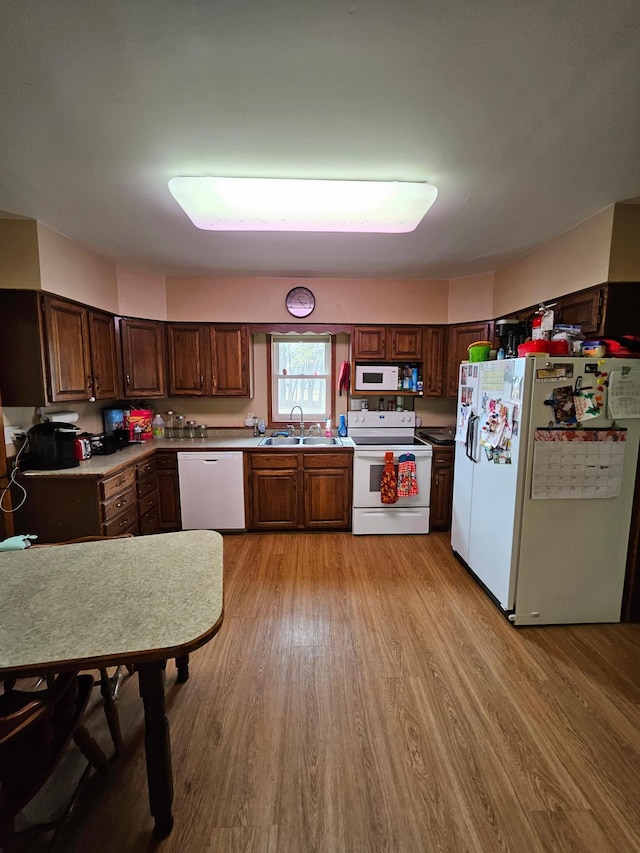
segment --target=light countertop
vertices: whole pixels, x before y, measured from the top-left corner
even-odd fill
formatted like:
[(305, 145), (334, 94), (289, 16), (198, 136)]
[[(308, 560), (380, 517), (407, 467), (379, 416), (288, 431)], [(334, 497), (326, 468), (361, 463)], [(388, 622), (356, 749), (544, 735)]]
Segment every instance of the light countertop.
[(259, 447), (259, 443), (264, 436), (254, 438), (249, 431), (245, 434), (238, 430), (210, 430), (207, 438), (181, 439), (154, 439), (138, 444), (133, 444), (107, 455), (97, 455), (80, 462), (79, 466), (73, 468), (44, 471), (31, 470), (24, 472), (24, 476), (31, 477), (53, 476), (64, 477), (92, 476), (97, 477), (112, 473), (133, 463), (141, 460), (159, 450), (167, 450), (175, 452), (188, 451), (227, 450), (244, 451), (258, 449), (267, 451), (322, 452), (330, 451), (337, 452), (352, 450), (354, 446), (351, 439), (345, 438), (342, 445), (326, 445), (274, 447)]

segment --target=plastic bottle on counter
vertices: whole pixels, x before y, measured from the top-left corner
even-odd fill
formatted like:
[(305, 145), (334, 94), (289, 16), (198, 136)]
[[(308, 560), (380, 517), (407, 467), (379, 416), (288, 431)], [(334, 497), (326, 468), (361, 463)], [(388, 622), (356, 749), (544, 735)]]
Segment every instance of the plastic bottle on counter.
[(265, 435), (266, 431), (266, 426), (264, 418), (260, 418), (258, 422), (258, 434), (261, 436)]
[(327, 437), (331, 437), (331, 419), (327, 417), (325, 424), (325, 436)]
[(152, 420), (152, 434), (154, 439), (164, 438), (165, 430), (165, 424), (164, 420), (158, 412)]
[(338, 435), (342, 437), (346, 437), (348, 433), (347, 428), (346, 419), (344, 414), (341, 414), (339, 417)]

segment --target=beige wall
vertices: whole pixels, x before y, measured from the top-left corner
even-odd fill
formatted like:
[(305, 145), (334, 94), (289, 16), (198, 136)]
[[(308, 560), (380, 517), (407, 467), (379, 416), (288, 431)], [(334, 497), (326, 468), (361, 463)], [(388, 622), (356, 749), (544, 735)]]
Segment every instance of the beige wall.
[(308, 286), (316, 295), (316, 308), (307, 320), (316, 323), (446, 323), (448, 312), (448, 282), (444, 280), (424, 281), (345, 279), (168, 277), (166, 281), (167, 305), (167, 317), (176, 321), (230, 322), (239, 321), (252, 323), (271, 322), (291, 322), (292, 318), (285, 309), (285, 296), (292, 287), (302, 284)]
[(124, 316), (161, 320), (167, 320), (165, 276), (121, 267), (117, 267), (117, 280), (119, 313)]
[(448, 291), (448, 323), (452, 324), (492, 319), (494, 315), (493, 308), (494, 272), (480, 275), (470, 276), (450, 281)]
[(38, 246), (37, 223), (33, 220), (9, 219), (0, 219), (0, 288), (40, 290), (40, 268), (38, 252)]
[(614, 207), (611, 206), (512, 263), (496, 271), (494, 290), (494, 316), (501, 316), (544, 300), (587, 288), (607, 281), (609, 270), (609, 258), (613, 227)]
[(38, 244), (41, 274), (41, 289), (109, 311), (116, 313), (118, 309), (118, 297), (116, 271), (114, 266), (102, 258), (39, 222), (38, 225)]
[(640, 281), (640, 204), (615, 204), (612, 240), (611, 244), (610, 263), (608, 281)]

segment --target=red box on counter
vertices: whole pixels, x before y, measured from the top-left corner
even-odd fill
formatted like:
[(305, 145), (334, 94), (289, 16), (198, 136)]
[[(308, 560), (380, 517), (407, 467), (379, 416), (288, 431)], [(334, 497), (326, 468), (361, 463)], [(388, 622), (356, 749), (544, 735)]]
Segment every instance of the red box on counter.
[(129, 434), (130, 441), (143, 441), (152, 440), (152, 422), (153, 414), (152, 410), (140, 409), (131, 409), (125, 417)]

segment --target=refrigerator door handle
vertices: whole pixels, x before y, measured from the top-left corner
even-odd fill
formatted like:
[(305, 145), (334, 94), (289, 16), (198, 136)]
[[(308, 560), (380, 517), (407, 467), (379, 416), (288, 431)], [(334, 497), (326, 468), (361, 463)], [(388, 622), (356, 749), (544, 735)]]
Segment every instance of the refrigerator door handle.
[(480, 419), (480, 415), (472, 415), (469, 419), (467, 432), (466, 445), (466, 455), (473, 463), (478, 463), (479, 459), (474, 457), (473, 453), (475, 445), (477, 432), (477, 425)]
[(472, 460), (472, 456), (470, 451), (472, 436), (473, 426), (473, 422), (475, 415), (471, 414), (468, 420), (465, 438), (465, 453), (467, 457)]

